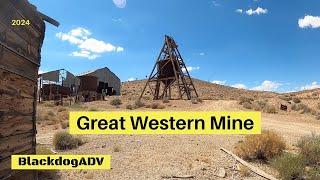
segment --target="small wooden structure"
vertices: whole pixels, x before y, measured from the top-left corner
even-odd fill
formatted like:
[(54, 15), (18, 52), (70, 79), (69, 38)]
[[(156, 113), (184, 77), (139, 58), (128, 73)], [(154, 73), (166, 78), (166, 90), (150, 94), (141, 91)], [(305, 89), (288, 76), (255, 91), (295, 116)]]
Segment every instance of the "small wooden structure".
[(80, 79), (68, 71), (64, 69), (58, 69), (60, 70), (56, 70), (40, 74), (39, 74), (38, 78), (39, 90), (38, 98), (39, 102), (44, 101), (52, 100), (56, 101), (56, 104), (63, 104), (63, 99), (65, 98), (69, 99), (76, 96), (80, 83)]
[(186, 66), (183, 60), (176, 44), (172, 37), (165, 36), (165, 41), (156, 62), (144, 88), (140, 96), (140, 100), (143, 97), (147, 86), (150, 88), (154, 100), (166, 98), (171, 99), (172, 97), (172, 88), (176, 87), (179, 95), (177, 99), (181, 99), (185, 98), (189, 100), (192, 98), (197, 98), (198, 96), (197, 92), (195, 88)]
[[(30, 4), (25, 0), (1, 0), (0, 7), (0, 179), (37, 179), (36, 171), (15, 171), (11, 170), (11, 155), (16, 154), (34, 154), (36, 145), (36, 103), (38, 70), (40, 63), (40, 54), (45, 32), (45, 23), (42, 21), (45, 20), (57, 25), (59, 24), (52, 19), (38, 12), (34, 6)], [(11, 20), (29, 20), (30, 24), (13, 26)]]

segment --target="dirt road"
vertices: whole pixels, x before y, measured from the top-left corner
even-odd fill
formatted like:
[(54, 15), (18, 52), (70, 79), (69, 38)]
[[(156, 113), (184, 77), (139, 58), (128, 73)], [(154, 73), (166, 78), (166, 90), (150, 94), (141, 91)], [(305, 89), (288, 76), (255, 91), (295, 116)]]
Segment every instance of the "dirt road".
[[(237, 142), (244, 138), (240, 135), (91, 135), (85, 137), (88, 142), (77, 149), (58, 153), (79, 154), (112, 154), (112, 169), (108, 171), (61, 171), (58, 173), (61, 179), (161, 179), (165, 179), (174, 176), (193, 176), (197, 179), (220, 179), (216, 176), (218, 168), (224, 168), (227, 173), (226, 179), (241, 179), (238, 172), (232, 170), (236, 162), (218, 149), (222, 146), (227, 149), (232, 150)], [(289, 113), (267, 114), (263, 113), (262, 120), (263, 129), (272, 129), (283, 135), (290, 148), (302, 136), (311, 134), (313, 132), (320, 132), (320, 122), (307, 115), (293, 114)], [(190, 103), (182, 102), (173, 102), (169, 110), (185, 110), (208, 111), (231, 110), (229, 111), (243, 110), (236, 101), (206, 101), (200, 104), (194, 105)], [(50, 131), (45, 127), (38, 130), (37, 141), (44, 144), (52, 141), (52, 136), (58, 130)], [(271, 174), (276, 174), (273, 170), (264, 165), (255, 164)], [(261, 179), (259, 176), (253, 175), (242, 179)], [(103, 104), (90, 104), (90, 106), (103, 107)]]

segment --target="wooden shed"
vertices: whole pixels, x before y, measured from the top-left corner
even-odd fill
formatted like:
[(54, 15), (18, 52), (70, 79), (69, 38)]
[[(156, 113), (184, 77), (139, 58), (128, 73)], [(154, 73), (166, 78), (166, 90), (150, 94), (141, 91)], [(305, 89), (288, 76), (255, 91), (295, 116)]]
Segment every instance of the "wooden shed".
[[(41, 53), (41, 47), (44, 39), (45, 27), (44, 20), (56, 25), (59, 23), (37, 11), (35, 6), (31, 5), (27, 0), (1, 0), (0, 5), (0, 179), (37, 179), (37, 174), (33, 171), (15, 171), (11, 170), (11, 154), (34, 154), (36, 145), (36, 102), (38, 69), (40, 65)], [(13, 20), (19, 22), (14, 25)], [(27, 20), (30, 24), (26, 24)]]

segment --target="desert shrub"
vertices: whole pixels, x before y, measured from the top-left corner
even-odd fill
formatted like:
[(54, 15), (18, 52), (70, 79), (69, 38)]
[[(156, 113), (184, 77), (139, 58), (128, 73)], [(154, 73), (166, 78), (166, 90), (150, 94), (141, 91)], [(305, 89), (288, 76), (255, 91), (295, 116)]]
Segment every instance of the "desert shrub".
[(116, 99), (113, 99), (110, 101), (110, 105), (117, 106), (121, 105), (122, 103), (120, 99), (118, 98), (114, 98)]
[(320, 103), (317, 104), (317, 109), (320, 109)]
[(138, 108), (146, 106), (145, 105), (145, 103), (140, 100), (136, 100), (135, 103), (135, 108)]
[(67, 132), (61, 131), (63, 132), (58, 132), (54, 135), (53, 142), (53, 146), (58, 150), (66, 150), (76, 148), (81, 145), (84, 144), (83, 140), (81, 138), (75, 137)]
[(251, 101), (253, 101), (251, 98), (243, 96), (241, 96), (239, 100), (239, 104), (241, 105), (246, 102), (246, 103), (250, 103), (251, 105)]
[(241, 105), (245, 108), (248, 109), (252, 109), (253, 107), (251, 103), (245, 102)]
[(163, 98), (162, 102), (165, 103), (169, 103), (170, 102), (168, 97), (164, 97), (166, 98)]
[(147, 108), (151, 108), (151, 104), (148, 104), (144, 107)]
[(92, 107), (87, 110), (92, 111), (98, 111), (100, 110), (94, 107)]
[(50, 116), (55, 116), (55, 113), (53, 111), (49, 111), (46, 113)]
[(283, 95), (279, 96), (279, 99), (286, 101), (291, 101), (292, 99), (292, 97), (287, 95)]
[(53, 154), (51, 150), (46, 146), (45, 145), (37, 144), (36, 147), (36, 154), (39, 155), (49, 155)]
[(237, 144), (235, 149), (236, 154), (237, 154), (245, 159), (250, 160), (267, 160), (279, 155), (284, 151), (286, 146), (285, 142), (281, 136), (276, 133), (272, 131), (264, 131), (260, 134), (256, 135), (250, 135), (246, 136), (244, 141)]
[(305, 179), (315, 180), (319, 180), (320, 178), (320, 166), (316, 166), (316, 167), (310, 169), (306, 172), (307, 178)]
[(114, 146), (113, 149), (114, 152), (120, 152), (120, 146)]
[(200, 98), (194, 98), (200, 103), (202, 103), (204, 101)]
[(295, 97), (293, 97), (292, 100), (294, 103), (300, 103), (301, 101), (299, 98)]
[(42, 104), (46, 107), (54, 107), (56, 105), (52, 102), (50, 101), (46, 101)]
[(151, 106), (152, 109), (157, 109), (160, 104), (158, 103), (152, 103)]
[(83, 109), (87, 108), (80, 103), (75, 103), (71, 105), (70, 108), (73, 109)]
[(165, 106), (158, 103), (152, 103), (151, 106), (152, 109), (164, 109), (165, 107)]
[(313, 92), (312, 95), (313, 96), (315, 97), (319, 95), (318, 94), (317, 92)]
[(272, 113), (273, 114), (277, 113), (277, 110), (275, 106), (273, 105), (266, 105), (263, 110), (264, 112), (268, 113)]
[(261, 111), (262, 109), (257, 103), (253, 103), (252, 105), (252, 109), (256, 111)]
[(254, 101), (252, 104), (252, 109), (256, 110), (254, 111), (259, 111), (263, 110), (266, 106), (267, 105), (267, 101), (265, 100), (257, 100), (259, 101)]
[(298, 155), (287, 153), (285, 153), (281, 156), (279, 156), (275, 158), (275, 159), (271, 161), (271, 165), (277, 170), (281, 178), (281, 179), (286, 180), (298, 179), (302, 179), (304, 172), (305, 164), (305, 160), (304, 156), (300, 155)]
[(65, 129), (69, 127), (69, 125), (68, 121), (64, 121), (60, 123), (62, 129)]
[(300, 149), (301, 154), (305, 156), (306, 156), (307, 162), (309, 165), (313, 165), (319, 162), (320, 162), (320, 135), (310, 135), (312, 136), (307, 136), (303, 137), (299, 140), (297, 145)]
[(60, 112), (66, 111), (66, 108), (64, 107), (59, 107), (57, 111)]
[(248, 167), (241, 164), (240, 163), (238, 170), (241, 176), (243, 177), (247, 177), (251, 175), (251, 171)]
[(130, 104), (129, 103), (126, 107), (126, 109), (132, 110), (133, 109), (134, 109), (132, 105)]
[(297, 111), (301, 111), (301, 113), (309, 113), (313, 110), (306, 105), (301, 103), (298, 104), (293, 104), (291, 107), (292, 110)]
[(266, 104), (267, 106), (267, 101), (265, 100), (259, 100), (256, 102), (261, 109), (265, 108)]
[(192, 104), (198, 104), (198, 100), (196, 98), (192, 98), (191, 101)]

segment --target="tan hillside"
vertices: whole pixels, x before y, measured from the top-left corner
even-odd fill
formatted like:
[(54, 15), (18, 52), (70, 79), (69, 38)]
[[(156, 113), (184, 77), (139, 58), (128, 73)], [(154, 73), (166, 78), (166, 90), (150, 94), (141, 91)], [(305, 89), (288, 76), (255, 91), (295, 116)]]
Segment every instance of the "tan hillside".
[[(212, 83), (196, 79), (193, 79), (193, 82), (198, 93), (200, 98), (206, 100), (237, 100), (242, 96), (253, 98), (253, 99), (268, 98), (274, 97), (278, 95), (277, 93), (256, 91), (241, 89), (231, 87)], [(146, 80), (135, 80), (137, 81), (124, 82), (122, 85), (122, 94), (123, 96), (128, 98), (129, 99), (134, 99), (140, 96), (140, 94), (146, 83)], [(150, 91), (147, 91), (146, 97), (147, 96), (151, 97)]]

